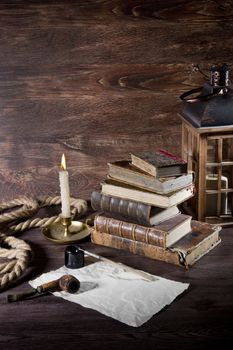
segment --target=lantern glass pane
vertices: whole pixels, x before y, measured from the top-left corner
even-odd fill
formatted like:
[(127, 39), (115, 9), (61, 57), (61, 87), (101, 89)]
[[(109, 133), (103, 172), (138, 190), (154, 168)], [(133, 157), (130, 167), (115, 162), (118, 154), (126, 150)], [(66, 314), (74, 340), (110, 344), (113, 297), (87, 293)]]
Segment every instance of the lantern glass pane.
[(226, 178), (227, 180), (227, 187), (228, 189), (232, 189), (233, 187), (233, 165), (223, 165), (221, 171), (222, 169), (222, 176)]
[[(224, 190), (225, 189), (233, 189), (233, 165), (223, 165), (219, 164), (219, 166), (207, 166), (206, 169), (206, 189), (220, 189)], [(221, 182), (220, 180), (221, 177)]]
[(216, 216), (220, 217), (221, 216), (223, 218), (228, 216), (228, 217), (232, 215), (232, 193), (227, 192), (219, 193), (206, 193), (206, 217), (211, 217)]
[(228, 195), (228, 207), (227, 209), (228, 215), (232, 215), (233, 201), (233, 192), (229, 192)]
[(208, 139), (207, 146), (207, 162), (210, 163), (214, 163), (218, 162), (218, 140), (216, 139)]
[(229, 165), (218, 163), (218, 166), (207, 166), (206, 169), (206, 214), (205, 212), (206, 217), (210, 217), (215, 216), (220, 217), (223, 219), (232, 215), (232, 208), (233, 186), (233, 165)]
[(222, 161), (224, 162), (229, 161), (233, 161), (233, 138), (223, 138), (222, 145)]
[(216, 166), (207, 166), (206, 169), (206, 177), (209, 178), (207, 177), (213, 178), (217, 178), (218, 176), (218, 167)]

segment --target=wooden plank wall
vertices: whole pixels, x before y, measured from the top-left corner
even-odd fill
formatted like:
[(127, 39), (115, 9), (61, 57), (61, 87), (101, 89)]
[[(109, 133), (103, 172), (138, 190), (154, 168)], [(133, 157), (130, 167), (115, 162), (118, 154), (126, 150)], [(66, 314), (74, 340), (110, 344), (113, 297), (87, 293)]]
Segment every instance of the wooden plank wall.
[(18, 194), (42, 195), (60, 194), (57, 173), (61, 155), (65, 152), (70, 173), (71, 195), (89, 198), (91, 192), (106, 175), (108, 161), (127, 158), (131, 150), (151, 150), (161, 147), (180, 154), (181, 140), (181, 124), (178, 114), (182, 107), (179, 97), (182, 92), (201, 85), (205, 80), (201, 74), (194, 71), (193, 65), (197, 64), (207, 73), (212, 64), (226, 62), (231, 66), (233, 57), (233, 1), (207, 0), (168, 0), (108, 0), (1, 0), (0, 5), (0, 189), (2, 199), (13, 198)]

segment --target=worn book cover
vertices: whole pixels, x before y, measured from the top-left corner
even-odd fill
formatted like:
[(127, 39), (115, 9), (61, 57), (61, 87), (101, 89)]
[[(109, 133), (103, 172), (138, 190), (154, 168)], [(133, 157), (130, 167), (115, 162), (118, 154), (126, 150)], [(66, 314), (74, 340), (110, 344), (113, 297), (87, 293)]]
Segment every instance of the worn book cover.
[(140, 202), (125, 199), (108, 195), (106, 195), (96, 191), (93, 191), (91, 195), (91, 204), (92, 208), (96, 211), (100, 211), (114, 215), (118, 215), (124, 217), (128, 221), (134, 221), (141, 224), (146, 225), (154, 225), (175, 216), (179, 214), (180, 212), (177, 206), (174, 206), (166, 208), (162, 208), (156, 207)]
[(116, 219), (111, 217), (107, 217), (102, 215), (96, 215), (94, 222), (94, 226), (97, 231), (102, 232), (137, 241), (143, 242), (148, 244), (155, 245), (165, 248), (170, 246), (179, 240), (191, 230), (191, 216), (183, 214), (179, 214), (173, 218), (165, 221), (157, 225), (150, 227), (137, 224)]
[(187, 174), (187, 162), (179, 157), (167, 151), (163, 150), (158, 150), (154, 152), (149, 151), (139, 152), (130, 152), (132, 164), (147, 173), (156, 177), (171, 176), (177, 176), (183, 174)]
[(130, 185), (158, 193), (165, 194), (176, 191), (187, 186), (192, 184), (193, 180), (193, 173), (188, 173), (183, 175), (167, 177), (156, 177), (149, 174), (136, 167), (128, 160), (123, 160), (119, 161), (113, 162), (108, 163), (108, 178), (118, 180), (116, 181), (121, 181)]
[(191, 232), (186, 235), (181, 239), (173, 244), (170, 248), (171, 251), (179, 254), (180, 261), (187, 265), (191, 265), (219, 243), (220, 243), (219, 232), (221, 231), (222, 227), (218, 225), (210, 224), (198, 221), (192, 220), (192, 228)]
[(187, 268), (193, 264), (209, 252), (221, 242), (219, 235), (222, 226), (220, 226), (192, 220), (191, 224), (192, 230), (184, 237), (170, 248), (164, 248), (138, 241), (136, 241), (102, 232), (92, 229), (91, 235), (91, 239), (93, 243), (118, 249), (126, 250), (132, 253), (144, 256), (150, 258), (181, 266), (185, 266)]
[(195, 186), (191, 185), (180, 190), (166, 194), (159, 194), (144, 190), (125, 184), (107, 179), (101, 183), (101, 189), (102, 187), (101, 193), (108, 195), (141, 202), (143, 203), (162, 208), (166, 208), (179, 204), (194, 196), (194, 187)]

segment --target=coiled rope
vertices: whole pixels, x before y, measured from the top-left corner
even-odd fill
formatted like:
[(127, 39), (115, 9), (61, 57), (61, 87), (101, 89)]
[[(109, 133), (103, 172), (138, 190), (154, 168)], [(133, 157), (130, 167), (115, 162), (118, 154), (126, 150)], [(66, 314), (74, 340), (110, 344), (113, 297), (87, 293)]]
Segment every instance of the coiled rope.
[[(0, 263), (0, 291), (4, 289), (13, 281), (20, 277), (24, 272), (30, 263), (32, 255), (32, 251), (30, 245), (21, 239), (16, 238), (12, 236), (7, 236), (6, 234), (0, 233), (0, 260), (8, 260)], [(9, 212), (5, 212), (0, 215), (0, 223), (7, 223), (18, 219), (30, 217), (36, 214), (36, 213), (40, 208), (48, 206), (61, 204), (61, 198), (58, 196), (54, 197), (49, 197), (38, 199), (34, 199), (25, 197), (21, 197), (8, 202), (0, 203), (0, 212), (10, 209), (13, 209), (20, 206), (22, 207)], [(44, 227), (60, 220), (60, 216), (51, 216), (53, 217), (27, 219), (26, 221), (10, 226), (9, 229), (12, 233), (23, 231), (37, 227)], [(80, 216), (86, 213), (87, 209), (87, 201), (81, 199), (70, 198), (71, 209), (71, 216), (73, 219), (76, 215)]]

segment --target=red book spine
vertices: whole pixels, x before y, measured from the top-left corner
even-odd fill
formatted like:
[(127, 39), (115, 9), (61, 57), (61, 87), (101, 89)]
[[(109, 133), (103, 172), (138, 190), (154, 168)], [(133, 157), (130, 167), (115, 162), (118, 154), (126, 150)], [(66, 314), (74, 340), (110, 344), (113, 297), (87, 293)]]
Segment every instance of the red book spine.
[(162, 149), (159, 149), (159, 152), (163, 154), (168, 157), (180, 162), (180, 163), (185, 164), (186, 162), (185, 160), (169, 152)]

